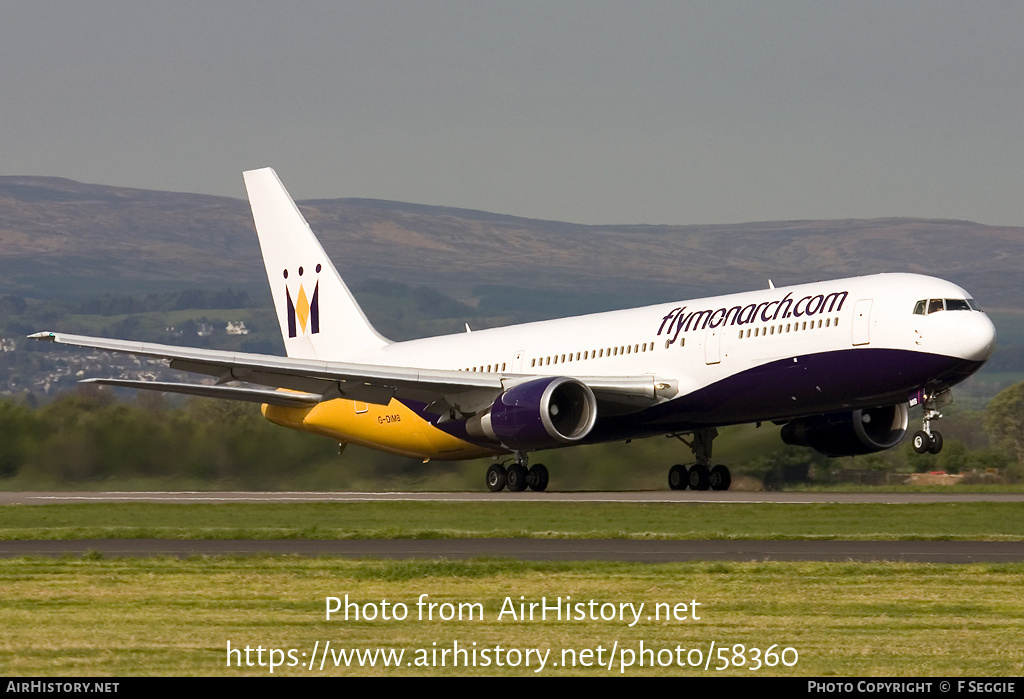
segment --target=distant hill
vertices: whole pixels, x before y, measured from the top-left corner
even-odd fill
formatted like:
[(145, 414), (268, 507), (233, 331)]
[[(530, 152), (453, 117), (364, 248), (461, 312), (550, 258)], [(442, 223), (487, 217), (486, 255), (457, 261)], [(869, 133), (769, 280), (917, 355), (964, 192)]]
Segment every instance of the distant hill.
[[(1024, 287), (1024, 228), (986, 226), (965, 221), (905, 219), (798, 221), (717, 225), (639, 226), (593, 226), (528, 219), (468, 210), (361, 199), (303, 200), (299, 205), (343, 275), (356, 286), (375, 278), (431, 287), (459, 300), (524, 301), (540, 308), (590, 310), (763, 287), (771, 277), (777, 285), (888, 271), (914, 271), (950, 279), (970, 290), (985, 308), (1018, 308)], [(231, 198), (84, 184), (61, 178), (0, 176), (0, 292), (40, 297), (99, 292), (151, 291), (201, 287), (236, 288), (265, 294), (266, 282), (247, 202)]]

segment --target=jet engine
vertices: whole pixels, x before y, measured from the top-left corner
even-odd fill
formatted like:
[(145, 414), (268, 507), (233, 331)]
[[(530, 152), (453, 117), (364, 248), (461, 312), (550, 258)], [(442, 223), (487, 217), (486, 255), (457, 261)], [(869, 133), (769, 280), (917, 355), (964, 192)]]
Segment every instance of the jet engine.
[(597, 417), (597, 402), (592, 390), (582, 382), (568, 377), (548, 377), (529, 381), (512, 387), (496, 399), (488, 411), (467, 420), (467, 431), (472, 436), (498, 442), (509, 449), (527, 451), (575, 443), (586, 437), (593, 427)]
[(783, 427), (781, 435), (784, 442), (791, 445), (808, 446), (829, 457), (861, 455), (881, 451), (897, 445), (905, 434), (908, 424), (908, 404), (856, 410), (798, 419), (790, 422)]

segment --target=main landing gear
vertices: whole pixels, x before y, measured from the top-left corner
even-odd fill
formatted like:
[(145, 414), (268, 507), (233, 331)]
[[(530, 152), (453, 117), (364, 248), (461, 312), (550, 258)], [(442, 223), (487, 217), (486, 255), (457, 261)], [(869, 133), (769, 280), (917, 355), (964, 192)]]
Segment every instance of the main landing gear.
[(513, 492), (521, 492), (529, 488), (534, 491), (539, 492), (546, 490), (549, 480), (548, 471), (543, 464), (536, 464), (527, 468), (528, 456), (524, 451), (516, 454), (516, 460), (507, 468), (502, 464), (492, 464), (487, 471), (486, 478), (488, 489), (493, 492), (498, 492), (506, 488)]
[(923, 418), (923, 429), (913, 434), (913, 448), (916, 453), (921, 454), (928, 453), (937, 454), (941, 451), (943, 440), (941, 433), (931, 429), (931, 422), (944, 417), (937, 409), (952, 402), (952, 394), (948, 389), (938, 394), (926, 394), (922, 403), (924, 411)]
[(694, 490), (704, 491), (709, 489), (716, 490), (727, 490), (731, 484), (731, 475), (728, 468), (723, 465), (710, 466), (713, 439), (717, 436), (718, 432), (713, 428), (694, 431), (691, 442), (684, 439), (682, 435), (672, 435), (690, 447), (697, 462), (690, 467), (680, 464), (672, 465), (668, 478), (671, 490), (683, 490), (688, 487)]

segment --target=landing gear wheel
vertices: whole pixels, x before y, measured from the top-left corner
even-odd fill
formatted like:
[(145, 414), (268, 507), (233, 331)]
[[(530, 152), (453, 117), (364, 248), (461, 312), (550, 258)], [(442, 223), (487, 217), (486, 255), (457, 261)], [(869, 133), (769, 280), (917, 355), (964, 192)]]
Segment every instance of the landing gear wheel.
[(917, 431), (913, 436), (913, 448), (916, 453), (920, 454), (924, 454), (929, 452), (931, 444), (931, 438), (925, 431)]
[(710, 476), (710, 486), (712, 490), (721, 491), (728, 490), (731, 484), (731, 475), (729, 469), (723, 465), (716, 465), (711, 469)]
[(931, 436), (930, 443), (927, 450), (932, 454), (937, 454), (941, 451), (943, 444), (943, 439), (941, 433), (937, 431), (932, 431)]
[(549, 481), (549, 476), (548, 471), (543, 464), (535, 464), (528, 469), (526, 476), (526, 482), (529, 488), (536, 492), (541, 492), (545, 490)]
[(690, 468), (688, 482), (691, 489), (699, 491), (705, 491), (709, 489), (710, 483), (710, 472), (706, 465), (697, 464)]
[(521, 492), (527, 488), (527, 469), (520, 464), (516, 463), (509, 467), (506, 472), (506, 486), (510, 492)]
[(487, 486), (491, 492), (498, 492), (505, 488), (507, 480), (506, 468), (499, 464), (493, 464), (488, 469), (486, 476)]
[[(693, 438), (689, 441), (681, 434), (668, 435), (683, 442), (693, 453), (696, 463), (688, 469), (684, 466), (680, 465), (673, 466), (669, 474), (669, 486), (674, 489), (684, 489), (688, 487), (693, 490), (706, 491), (712, 486), (711, 478), (712, 472), (709, 465), (712, 454), (712, 444), (718, 433), (716, 428), (702, 428), (691, 433)], [(717, 480), (721, 481), (724, 472), (725, 484), (722, 489), (727, 488), (731, 479), (725, 466), (719, 466), (715, 468), (719, 475)], [(677, 483), (676, 478), (680, 478), (681, 483)]]
[(670, 489), (675, 490), (685, 490), (688, 485), (689, 472), (685, 465), (677, 464), (670, 468), (668, 479)]

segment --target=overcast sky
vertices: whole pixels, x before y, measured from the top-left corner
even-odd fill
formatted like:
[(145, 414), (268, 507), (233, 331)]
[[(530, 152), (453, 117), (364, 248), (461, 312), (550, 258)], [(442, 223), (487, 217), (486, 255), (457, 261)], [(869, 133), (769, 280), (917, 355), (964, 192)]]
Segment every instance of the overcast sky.
[(241, 170), (272, 165), (296, 198), (368, 197), (453, 206), (582, 223), (723, 223), (787, 219), (903, 216), (966, 219), (989, 224), (1024, 225), (1024, 2), (769, 2), (569, 2), (430, 2), (141, 2), (7, 2), (0, 6), (0, 174), (61, 176), (94, 183), (243, 196)]

